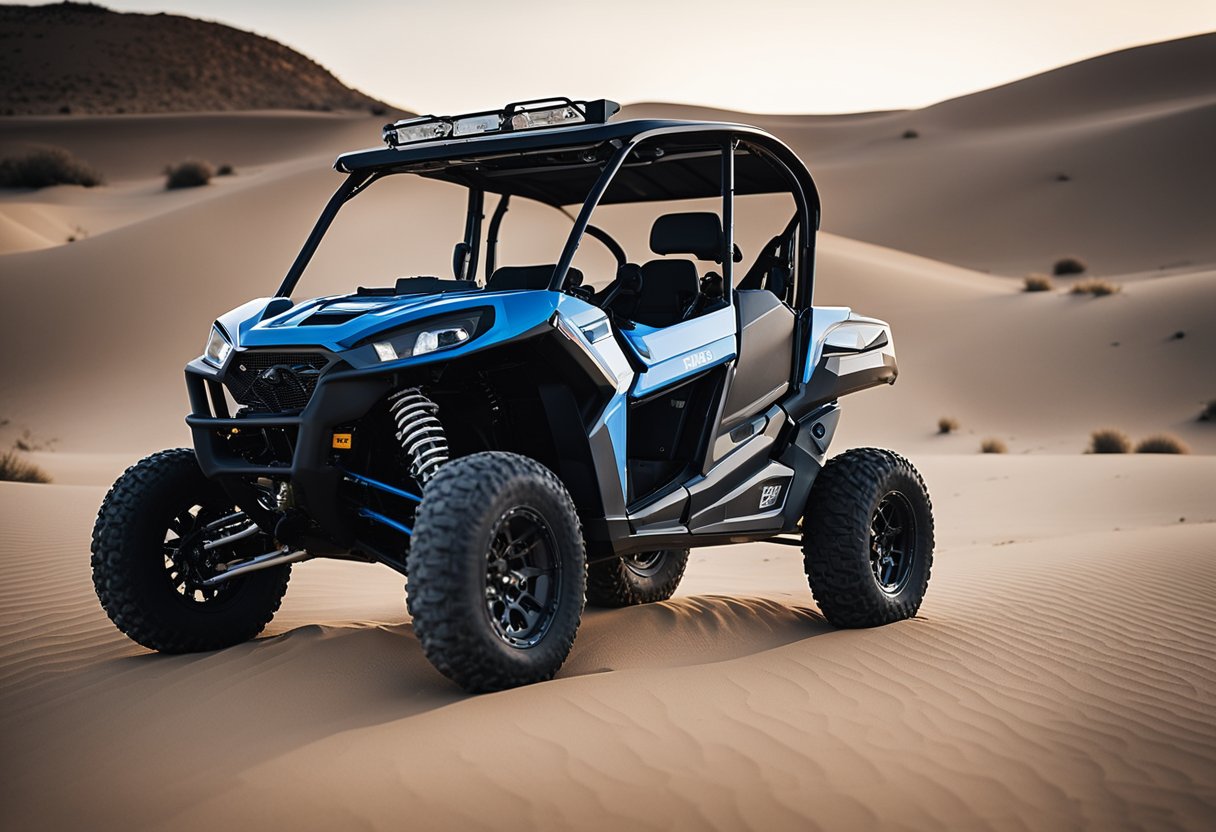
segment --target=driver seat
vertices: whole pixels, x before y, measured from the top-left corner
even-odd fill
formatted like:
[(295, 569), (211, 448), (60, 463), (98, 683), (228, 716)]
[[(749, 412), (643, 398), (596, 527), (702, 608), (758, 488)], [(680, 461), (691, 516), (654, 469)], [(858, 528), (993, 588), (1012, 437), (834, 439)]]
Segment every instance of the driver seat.
[[(654, 259), (641, 266), (641, 285), (629, 319), (650, 327), (666, 327), (691, 317), (698, 307), (700, 280), (696, 263), (683, 259)], [(651, 227), (650, 248), (657, 255), (691, 255), (701, 260), (720, 261), (724, 238), (719, 217), (711, 212), (691, 212), (659, 216)]]

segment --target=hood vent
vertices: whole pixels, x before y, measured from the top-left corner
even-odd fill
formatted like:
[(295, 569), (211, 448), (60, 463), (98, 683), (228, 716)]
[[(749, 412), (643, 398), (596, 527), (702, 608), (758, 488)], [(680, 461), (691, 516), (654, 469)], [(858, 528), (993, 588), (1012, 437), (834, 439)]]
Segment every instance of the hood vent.
[(334, 310), (321, 310), (300, 322), (298, 326), (325, 326), (342, 324), (359, 317), (369, 310), (356, 311)]

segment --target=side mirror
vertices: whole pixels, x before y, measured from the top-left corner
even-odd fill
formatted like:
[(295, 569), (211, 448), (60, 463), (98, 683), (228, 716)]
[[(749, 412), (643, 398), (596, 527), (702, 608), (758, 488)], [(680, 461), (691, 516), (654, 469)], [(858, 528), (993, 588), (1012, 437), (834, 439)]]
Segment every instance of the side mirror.
[(466, 279), (465, 276), (471, 254), (471, 246), (467, 243), (463, 241), (456, 243), (453, 253), (452, 266), (454, 277), (459, 280)]

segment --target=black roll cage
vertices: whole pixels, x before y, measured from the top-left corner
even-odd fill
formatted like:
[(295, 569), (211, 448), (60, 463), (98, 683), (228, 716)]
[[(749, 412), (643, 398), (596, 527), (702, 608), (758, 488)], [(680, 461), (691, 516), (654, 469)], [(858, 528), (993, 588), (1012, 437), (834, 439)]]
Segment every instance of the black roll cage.
[[(794, 297), (799, 311), (810, 307), (813, 292), (815, 239), (820, 223), (820, 203), (815, 183), (797, 155), (780, 140), (752, 126), (720, 123), (645, 120), (620, 122), (587, 128), (542, 131), (512, 138), (500, 154), (523, 155), (530, 151), (584, 146), (597, 136), (615, 150), (600, 166), (601, 172), (582, 203), (555, 268), (548, 289), (560, 291), (584, 234), (602, 242), (621, 266), (627, 259), (623, 248), (606, 232), (589, 222), (626, 161), (648, 142), (680, 134), (714, 137), (721, 159), (722, 220), (724, 235), (722, 274), (726, 288), (734, 287), (734, 211), (736, 155), (741, 146), (770, 162), (783, 176), (798, 208), (792, 225), (802, 228)], [(459, 152), (470, 147), (498, 152), (505, 139), (497, 137), (476, 142), (457, 142), (406, 149), (375, 149), (340, 155), (334, 168), (348, 175), (331, 196), (276, 292), (276, 297), (290, 297), (341, 207), (382, 177), (404, 173), (423, 174), (445, 169), (443, 162), (466, 165), (469, 155)], [(459, 278), (475, 280), (480, 254), (486, 189), (468, 181), (462, 183), (468, 190), (464, 240), (455, 247), (453, 270)], [(513, 193), (503, 190), (492, 216), (486, 237), (485, 271), (488, 278), (495, 267), (499, 232)], [(655, 164), (662, 156), (649, 159), (638, 158), (638, 164)], [(783, 190), (752, 191), (752, 193), (779, 193)], [(564, 211), (559, 203), (541, 202)], [(553, 140), (569, 134), (568, 143)], [(630, 126), (638, 127), (631, 133), (621, 130)]]

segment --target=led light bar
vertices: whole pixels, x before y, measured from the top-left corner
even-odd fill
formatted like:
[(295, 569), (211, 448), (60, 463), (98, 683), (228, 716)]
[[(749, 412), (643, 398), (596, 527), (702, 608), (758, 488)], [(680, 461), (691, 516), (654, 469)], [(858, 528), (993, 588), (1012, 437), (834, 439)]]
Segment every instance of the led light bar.
[(431, 141), (438, 141), (494, 133), (503, 133), (586, 124), (604, 123), (619, 111), (620, 105), (610, 100), (576, 101), (562, 97), (512, 103), (498, 111), (487, 111), (456, 116), (422, 116), (385, 125), (382, 131), (383, 141), (391, 148)]

